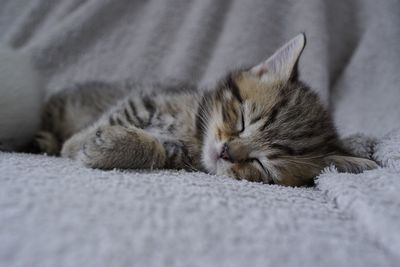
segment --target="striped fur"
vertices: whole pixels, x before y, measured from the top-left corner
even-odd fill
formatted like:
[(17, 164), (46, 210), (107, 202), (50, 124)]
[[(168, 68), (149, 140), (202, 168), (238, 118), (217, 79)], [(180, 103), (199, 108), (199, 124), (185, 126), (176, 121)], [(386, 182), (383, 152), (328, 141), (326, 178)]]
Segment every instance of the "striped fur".
[(297, 186), (311, 183), (316, 175), (325, 167), (334, 164), (339, 170), (356, 172), (377, 167), (373, 161), (352, 156), (342, 148), (331, 118), (317, 96), (303, 83), (297, 80), (294, 74), (297, 61), (305, 44), (304, 36), (298, 36), (283, 47), (269, 59), (253, 68), (232, 72), (211, 91), (202, 91), (187, 85), (177, 85), (170, 87), (137, 85), (133, 87), (101, 83), (89, 83), (78, 86), (73, 90), (65, 90), (53, 96), (48, 100), (43, 117), (42, 130), (37, 135), (34, 145), (39, 151), (75, 159), (89, 167), (104, 169), (172, 168), (204, 171), (251, 181)]

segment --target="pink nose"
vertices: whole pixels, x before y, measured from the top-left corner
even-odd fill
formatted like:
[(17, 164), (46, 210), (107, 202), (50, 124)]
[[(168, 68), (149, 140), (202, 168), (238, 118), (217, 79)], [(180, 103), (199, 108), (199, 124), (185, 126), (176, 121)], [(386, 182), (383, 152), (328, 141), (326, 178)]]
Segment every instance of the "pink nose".
[(221, 151), (220, 155), (220, 159), (221, 158), (228, 161), (232, 161), (231, 157), (228, 150), (228, 145), (226, 144), (224, 144)]

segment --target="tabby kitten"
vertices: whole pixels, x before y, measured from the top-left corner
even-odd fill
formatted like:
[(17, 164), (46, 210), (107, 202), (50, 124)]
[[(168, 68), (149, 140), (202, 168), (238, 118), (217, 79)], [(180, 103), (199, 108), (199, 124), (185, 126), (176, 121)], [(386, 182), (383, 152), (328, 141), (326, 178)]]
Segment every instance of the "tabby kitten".
[(322, 169), (332, 164), (342, 171), (358, 172), (377, 167), (374, 161), (352, 156), (342, 148), (331, 118), (320, 102), (317, 95), (296, 78), (296, 65), (305, 45), (305, 36), (301, 34), (290, 41), (264, 62), (252, 68), (232, 72), (211, 91), (202, 92), (198, 90), (162, 90), (158, 87), (141, 86), (142, 92), (132, 88), (104, 83), (87, 83), (52, 96), (47, 103), (43, 117), (42, 129), (37, 135), (35, 142), (40, 151), (74, 159), (91, 168), (108, 169), (135, 169), (172, 168), (196, 170), (252, 181), (295, 186), (309, 184)]

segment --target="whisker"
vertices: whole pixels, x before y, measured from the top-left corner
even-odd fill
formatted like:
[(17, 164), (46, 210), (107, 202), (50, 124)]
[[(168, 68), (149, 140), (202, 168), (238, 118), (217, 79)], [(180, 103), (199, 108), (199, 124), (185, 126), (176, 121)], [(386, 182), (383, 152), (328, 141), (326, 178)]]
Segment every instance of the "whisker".
[(288, 159), (286, 159), (284, 160), (292, 163), (305, 165), (314, 167), (318, 167), (320, 166), (316, 163), (304, 161), (298, 160)]
[(190, 168), (191, 171), (195, 171), (202, 172), (200, 170), (195, 167), (191, 164), (187, 162), (184, 162), (184, 164), (185, 166)]
[(327, 156), (335, 155), (335, 153), (327, 153), (323, 155), (309, 156), (300, 156), (302, 155), (296, 156), (280, 156), (276, 159), (297, 159), (301, 160), (312, 159), (318, 159), (323, 158)]

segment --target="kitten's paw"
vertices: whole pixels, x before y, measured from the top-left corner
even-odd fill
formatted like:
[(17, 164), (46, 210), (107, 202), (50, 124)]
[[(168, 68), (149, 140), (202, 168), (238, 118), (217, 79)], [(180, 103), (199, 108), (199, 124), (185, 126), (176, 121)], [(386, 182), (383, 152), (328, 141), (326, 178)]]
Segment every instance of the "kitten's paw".
[(165, 152), (158, 140), (139, 129), (129, 129), (119, 126), (107, 126), (100, 127), (83, 143), (77, 159), (85, 165), (92, 168), (109, 169), (117, 168), (122, 169), (161, 168), (165, 163)]
[(48, 155), (58, 155), (60, 151), (60, 146), (58, 141), (54, 134), (51, 133), (51, 132), (41, 131), (35, 135), (34, 142), (34, 147), (36, 148), (37, 152), (45, 153)]
[(69, 138), (63, 145), (61, 150), (60, 155), (65, 158), (76, 159), (84, 143), (89, 137), (92, 133), (89, 131), (85, 131), (78, 133)]
[(108, 135), (104, 135), (104, 130), (100, 128), (94, 132), (82, 143), (77, 155), (77, 160), (84, 164), (86, 166), (94, 168), (105, 168), (106, 163), (108, 160), (107, 156), (112, 153), (112, 146), (112, 139)]
[(123, 144), (126, 134), (126, 130), (122, 130), (121, 127), (99, 127), (90, 134), (87, 138), (81, 145), (80, 149), (78, 153), (77, 160), (84, 164), (85, 166), (93, 168), (108, 169), (116, 168), (121, 165), (122, 161), (123, 161), (121, 152), (126, 151), (126, 157), (130, 156), (129, 155), (126, 145)]

